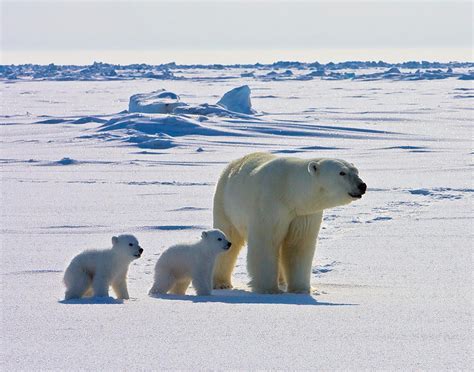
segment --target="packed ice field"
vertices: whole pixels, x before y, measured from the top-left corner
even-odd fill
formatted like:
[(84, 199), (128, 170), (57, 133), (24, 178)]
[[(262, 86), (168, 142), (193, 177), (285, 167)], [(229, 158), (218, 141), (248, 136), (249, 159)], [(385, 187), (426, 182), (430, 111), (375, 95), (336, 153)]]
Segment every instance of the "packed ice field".
[[(287, 370), (384, 369), (469, 370), (472, 366), (472, 133), (473, 107), (472, 64), (367, 65), (303, 66), (289, 63), (271, 66), (180, 66), (164, 68), (118, 69), (102, 63), (89, 66), (2, 66), (1, 160), (2, 248), (2, 370), (205, 370), (246, 370), (269, 369)], [(157, 258), (169, 245), (199, 239), (202, 230), (212, 228), (212, 201), (216, 181), (228, 162), (253, 151), (265, 151), (281, 156), (342, 158), (355, 164), (368, 189), (362, 199), (342, 207), (326, 210), (313, 262), (311, 294), (262, 295), (250, 292), (244, 247), (233, 274), (234, 289), (213, 291), (212, 296), (196, 296), (191, 286), (186, 296), (148, 297)], [(119, 301), (112, 297), (64, 301), (63, 271), (72, 257), (84, 249), (109, 248), (112, 235), (134, 233), (144, 250), (142, 257), (132, 262), (128, 277), (130, 300)]]

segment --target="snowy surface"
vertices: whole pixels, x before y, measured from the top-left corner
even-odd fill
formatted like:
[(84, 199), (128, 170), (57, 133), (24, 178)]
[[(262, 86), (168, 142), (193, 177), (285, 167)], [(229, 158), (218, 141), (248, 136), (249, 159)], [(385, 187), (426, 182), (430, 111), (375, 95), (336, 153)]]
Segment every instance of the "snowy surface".
[[(117, 81), (36, 81), (13, 79), (2, 81), (1, 145), (2, 181), (2, 311), (1, 350), (2, 370), (90, 370), (229, 369), (332, 370), (336, 369), (437, 370), (472, 368), (472, 153), (473, 83), (458, 78), (470, 67), (453, 67), (454, 75), (438, 80), (412, 81), (408, 79), (320, 79), (331, 72), (315, 67), (312, 79), (294, 79), (307, 73), (294, 66), (279, 66), (278, 72), (263, 78), (254, 78), (272, 72), (246, 68), (233, 69), (231, 79), (221, 78), (222, 68), (188, 68), (182, 72), (192, 79), (128, 79)], [(176, 296), (155, 299), (146, 295), (152, 283), (154, 265), (161, 251), (176, 242), (197, 239), (202, 229), (211, 227), (213, 187), (226, 162), (255, 150), (270, 151), (285, 156), (345, 158), (356, 165), (369, 188), (364, 198), (348, 206), (326, 211), (313, 266), (313, 295), (256, 295), (248, 292), (244, 250), (233, 275), (235, 290), (215, 291), (212, 297)], [(92, 299), (63, 302), (62, 272), (71, 258), (82, 249), (108, 247), (112, 234), (135, 233), (146, 252), (132, 264), (129, 274), (130, 300)], [(162, 91), (176, 93), (191, 109), (165, 114), (127, 113), (129, 98), (135, 94)], [(248, 84), (255, 114), (233, 114), (214, 105), (227, 91)], [(407, 66), (382, 66), (385, 75), (398, 75)], [(54, 80), (40, 70), (34, 80)], [(52, 76), (68, 68), (50, 68)]]

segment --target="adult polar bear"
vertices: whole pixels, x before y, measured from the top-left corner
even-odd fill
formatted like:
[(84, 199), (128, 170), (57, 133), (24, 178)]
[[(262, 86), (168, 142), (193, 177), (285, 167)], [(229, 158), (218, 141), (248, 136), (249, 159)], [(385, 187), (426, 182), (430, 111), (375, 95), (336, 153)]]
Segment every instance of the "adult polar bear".
[(248, 244), (247, 269), (251, 278), (250, 284), (253, 290), (260, 293), (280, 293), (279, 283), (287, 283), (287, 292), (302, 293), (309, 293), (311, 271), (317, 236), (321, 225), (323, 210), (329, 208), (347, 204), (360, 198), (365, 193), (367, 186), (358, 176), (358, 170), (351, 164), (343, 160), (333, 159), (304, 159), (285, 157), (278, 157), (268, 153), (252, 153), (230, 163), (220, 176), (215, 190), (213, 213), (214, 227), (223, 231), (232, 242), (232, 248), (217, 259), (214, 274), (214, 288), (232, 288), (231, 276), (238, 254), (246, 240)]

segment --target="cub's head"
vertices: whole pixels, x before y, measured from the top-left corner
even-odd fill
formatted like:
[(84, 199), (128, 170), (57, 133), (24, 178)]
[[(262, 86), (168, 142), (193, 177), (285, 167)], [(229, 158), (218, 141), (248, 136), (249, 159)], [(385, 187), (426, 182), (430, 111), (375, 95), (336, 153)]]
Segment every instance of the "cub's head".
[(308, 171), (313, 180), (317, 197), (324, 204), (323, 208), (329, 208), (341, 205), (348, 204), (353, 201), (360, 199), (367, 189), (367, 185), (362, 180), (359, 176), (358, 169), (352, 164), (340, 159), (318, 159), (309, 161), (308, 166)]
[(214, 251), (218, 253), (221, 253), (228, 250), (231, 246), (231, 242), (229, 242), (225, 234), (221, 231), (217, 229), (212, 230), (203, 231), (201, 237), (204, 242)]
[(133, 235), (129, 235), (121, 235), (112, 237), (112, 242), (113, 246), (112, 249), (127, 257), (132, 260), (136, 259), (141, 257), (143, 250), (140, 246), (138, 241)]

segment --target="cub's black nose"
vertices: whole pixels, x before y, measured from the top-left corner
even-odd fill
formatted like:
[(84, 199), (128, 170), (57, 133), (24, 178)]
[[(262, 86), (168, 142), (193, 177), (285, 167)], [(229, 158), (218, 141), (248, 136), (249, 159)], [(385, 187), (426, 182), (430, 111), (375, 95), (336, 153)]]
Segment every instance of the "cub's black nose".
[(142, 253), (143, 253), (144, 250), (141, 248), (139, 250), (140, 255)]
[(360, 190), (362, 194), (366, 192), (367, 188), (367, 185), (364, 183), (362, 183), (358, 185), (358, 189)]
[(227, 247), (230, 248), (232, 244), (231, 242), (228, 242)]

